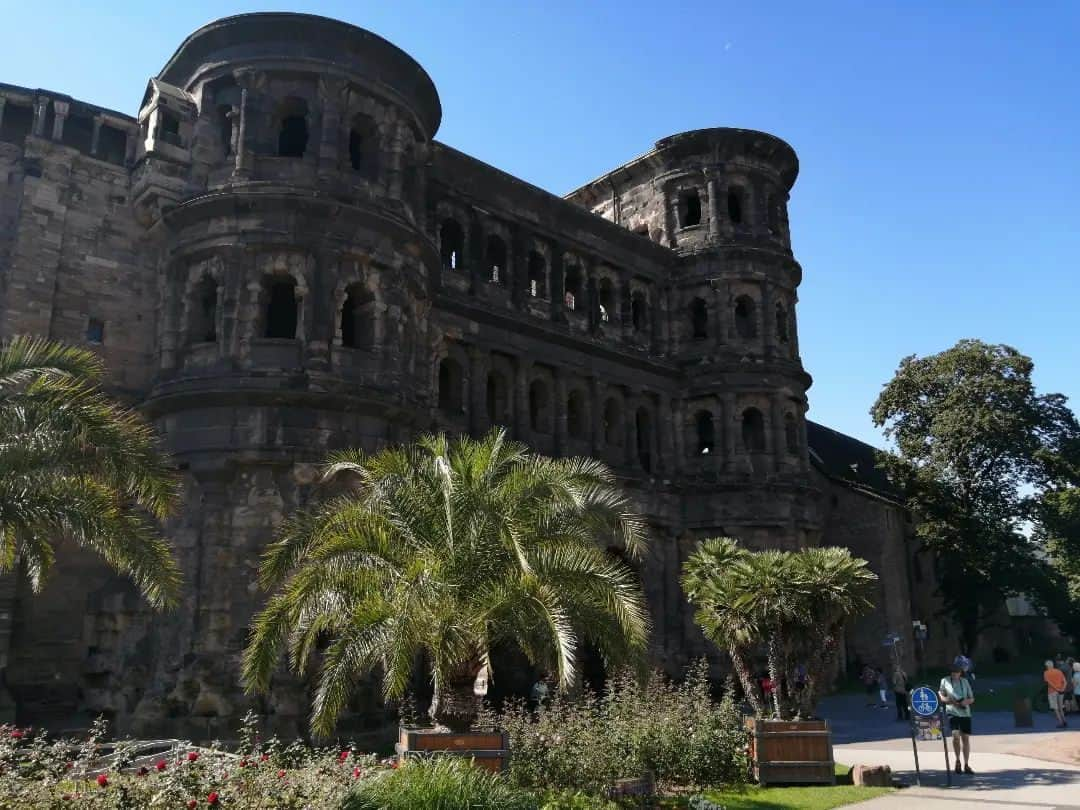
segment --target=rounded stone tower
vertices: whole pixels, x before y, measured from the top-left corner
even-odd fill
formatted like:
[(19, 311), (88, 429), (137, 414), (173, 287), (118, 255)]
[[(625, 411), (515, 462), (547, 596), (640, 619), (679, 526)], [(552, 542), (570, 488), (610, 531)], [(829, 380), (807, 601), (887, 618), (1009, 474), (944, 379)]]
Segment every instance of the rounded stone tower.
[(667, 300), (668, 346), (671, 361), (682, 371), (681, 396), (675, 404), (676, 442), (685, 487), (687, 524), (698, 536), (726, 532), (759, 546), (790, 547), (815, 543), (819, 527), (809, 473), (805, 418), (810, 377), (801, 366), (795, 313), (801, 269), (791, 253), (786, 204), (798, 171), (797, 156), (788, 144), (766, 133), (739, 129), (715, 128), (682, 133), (660, 140), (652, 151), (569, 195), (572, 200), (674, 251), (678, 256)]
[[(373, 449), (407, 437), (427, 414), (428, 277), (438, 269), (438, 252), (420, 226), (427, 154), (442, 113), (435, 87), (423, 69), (404, 52), (366, 30), (309, 14), (244, 14), (211, 23), (188, 37), (148, 87), (142, 106), (132, 196), (136, 212), (159, 246), (158, 374), (146, 408), (157, 421), (184, 473), (183, 512), (169, 529), (182, 559), (191, 602), (169, 618), (158, 638), (157, 687), (142, 698), (134, 712), (134, 728), (205, 737), (225, 735), (250, 700), (240, 693), (235, 661), (247, 637), (249, 619), (265, 598), (253, 585), (261, 552), (282, 516), (304, 502), (326, 451), (345, 446)], [(297, 684), (285, 684), (255, 706), (284, 734), (302, 729), (307, 705)]]

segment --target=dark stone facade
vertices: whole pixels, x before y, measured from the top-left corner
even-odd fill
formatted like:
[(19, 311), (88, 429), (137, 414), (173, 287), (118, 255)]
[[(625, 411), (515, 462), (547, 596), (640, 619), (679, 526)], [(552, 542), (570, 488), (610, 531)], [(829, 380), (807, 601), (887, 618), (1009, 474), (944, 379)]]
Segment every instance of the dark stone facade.
[[(316, 465), (330, 449), (354, 444), (371, 450), (434, 429), (479, 433), (498, 423), (543, 453), (597, 455), (613, 465), (650, 520), (654, 542), (641, 571), (654, 616), (654, 660), (673, 673), (706, 650), (678, 585), (679, 567), (700, 537), (730, 533), (759, 548), (842, 542), (867, 555), (884, 577), (882, 610), (850, 645), (874, 658), (885, 628), (909, 635), (917, 588), (906, 568), (912, 549), (896, 502), (829, 473), (808, 450), (806, 411), (810, 378), (800, 363), (796, 314), (801, 268), (791, 254), (786, 203), (799, 166), (790, 146), (765, 132), (717, 128), (666, 137), (646, 154), (560, 199), (434, 140), (442, 110), (433, 82), (411, 57), (367, 30), (309, 15), (253, 14), (219, 20), (190, 35), (148, 86), (137, 119), (45, 91), (0, 87), (0, 185), (0, 334), (33, 333), (96, 346), (109, 363), (114, 388), (155, 419), (184, 474), (183, 508), (167, 527), (187, 576), (183, 608), (167, 615), (151, 615), (130, 586), (89, 556), (64, 549), (55, 577), (39, 598), (11, 579), (0, 585), (0, 654), (20, 719), (63, 728), (104, 712), (132, 733), (228, 737), (249, 705), (285, 734), (303, 728), (307, 695), (286, 676), (267, 698), (243, 696), (236, 675), (250, 617), (264, 599), (254, 585), (259, 555), (282, 516), (311, 496)], [(374, 692), (357, 697), (358, 725), (380, 723)]]

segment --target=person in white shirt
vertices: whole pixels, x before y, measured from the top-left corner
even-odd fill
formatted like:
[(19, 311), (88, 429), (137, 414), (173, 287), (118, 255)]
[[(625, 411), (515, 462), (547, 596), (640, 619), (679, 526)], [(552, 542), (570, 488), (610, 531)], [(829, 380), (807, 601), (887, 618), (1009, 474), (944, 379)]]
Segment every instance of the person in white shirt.
[(952, 736), (955, 755), (955, 772), (961, 774), (961, 752), (963, 755), (963, 772), (969, 774), (974, 773), (970, 766), (970, 738), (972, 731), (972, 712), (971, 707), (974, 702), (974, 694), (971, 686), (958, 662), (951, 664), (949, 676), (943, 678), (939, 686), (939, 697), (944, 704)]

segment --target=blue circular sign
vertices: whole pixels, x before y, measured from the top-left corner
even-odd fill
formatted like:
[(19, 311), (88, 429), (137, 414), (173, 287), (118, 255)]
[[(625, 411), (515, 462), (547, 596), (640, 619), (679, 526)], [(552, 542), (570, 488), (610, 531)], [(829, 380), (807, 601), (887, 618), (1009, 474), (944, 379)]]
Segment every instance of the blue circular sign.
[(927, 686), (919, 686), (910, 693), (911, 708), (919, 715), (924, 716), (930, 716), (938, 712), (939, 704), (939, 700), (936, 692)]

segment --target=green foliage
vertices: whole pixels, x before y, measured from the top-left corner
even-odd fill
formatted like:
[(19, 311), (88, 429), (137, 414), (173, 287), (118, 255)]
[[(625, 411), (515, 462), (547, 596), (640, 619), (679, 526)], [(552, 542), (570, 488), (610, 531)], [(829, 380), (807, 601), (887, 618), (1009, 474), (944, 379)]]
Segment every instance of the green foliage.
[(131, 577), (151, 604), (158, 607), (176, 603), (180, 586), (180, 572), (168, 545), (156, 531), (154, 520), (167, 516), (176, 495), (176, 480), (151, 428), (135, 412), (120, 406), (98, 388), (105, 369), (93, 352), (40, 339), (17, 337), (0, 346), (0, 573), (21, 564), (35, 591), (40, 591), (53, 564), (58, 540), (66, 538), (101, 555), (114, 569)]
[(341, 810), (472, 810), (476, 808), (488, 808), (502, 810), (537, 810), (537, 800), (529, 793), (513, 786), (505, 779), (479, 768), (462, 758), (451, 756), (439, 756), (431, 759), (410, 761), (401, 767), (379, 777), (364, 781), (345, 798), (340, 805)]
[(578, 653), (586, 639), (611, 663), (640, 662), (645, 656), (649, 625), (643, 596), (631, 570), (603, 550), (596, 540), (619, 543), (632, 558), (641, 555), (645, 528), (604, 464), (590, 459), (551, 459), (535, 455), (497, 429), (480, 440), (427, 435), (411, 445), (368, 456), (356, 451), (336, 454), (326, 467), (326, 478), (348, 486), (348, 491), (290, 518), (263, 558), (261, 584), (276, 591), (257, 618), (244, 661), (244, 681), (249, 689), (266, 690), (283, 650), (293, 669), (302, 674), (314, 650), (326, 640), (313, 708), (312, 729), (328, 736), (359, 678), (376, 669), (381, 673), (385, 698), (399, 698), (405, 692), (417, 661), (426, 660), (435, 687), (432, 716), (453, 727), (467, 727), (475, 715), (474, 680), (490, 671), (490, 649), (501, 643), (518, 645), (535, 665), (554, 670), (564, 686), (573, 681)]
[(924, 549), (936, 556), (940, 590), (948, 612), (959, 621), (967, 650), (973, 650), (982, 627), (999, 611), (1006, 596), (1050, 594), (1056, 589), (1052, 573), (1039, 554), (1039, 546), (1029, 541), (1022, 531), (1031, 511), (1025, 490), (1046, 484), (1051, 460), (1077, 431), (1077, 423), (1061, 394), (1037, 395), (1031, 379), (1033, 361), (1010, 347), (963, 339), (952, 348), (933, 356), (905, 358), (870, 411), (874, 420), (896, 444), (898, 455), (883, 454), (882, 461), (891, 479), (903, 489)]
[[(708, 639), (729, 654), (745, 694), (759, 715), (765, 712), (750, 674), (750, 657), (759, 646), (766, 644), (771, 678), (775, 685), (773, 710), (778, 716), (813, 713), (817, 696), (845, 621), (873, 609), (869, 596), (876, 577), (867, 567), (866, 561), (854, 557), (843, 548), (812, 548), (795, 552), (771, 551), (749, 552), (734, 539), (721, 537), (706, 540), (684, 563), (683, 587), (695, 609), (695, 617)], [(791, 689), (799, 664), (806, 669), (805, 687), (798, 695)]]
[(742, 782), (749, 772), (746, 751), (748, 740), (741, 713), (735, 705), (729, 688), (720, 702), (713, 701), (704, 663), (694, 666), (685, 681), (677, 685), (654, 673), (644, 683), (628, 673), (613, 678), (603, 696), (587, 694), (573, 700), (558, 693), (532, 713), (521, 703), (507, 708), (496, 719), (497, 725), (511, 735), (510, 775), (517, 785), (537, 789), (578, 791), (591, 795), (602, 795), (618, 779), (639, 777), (651, 771), (659, 783), (669, 785), (704, 785)]

